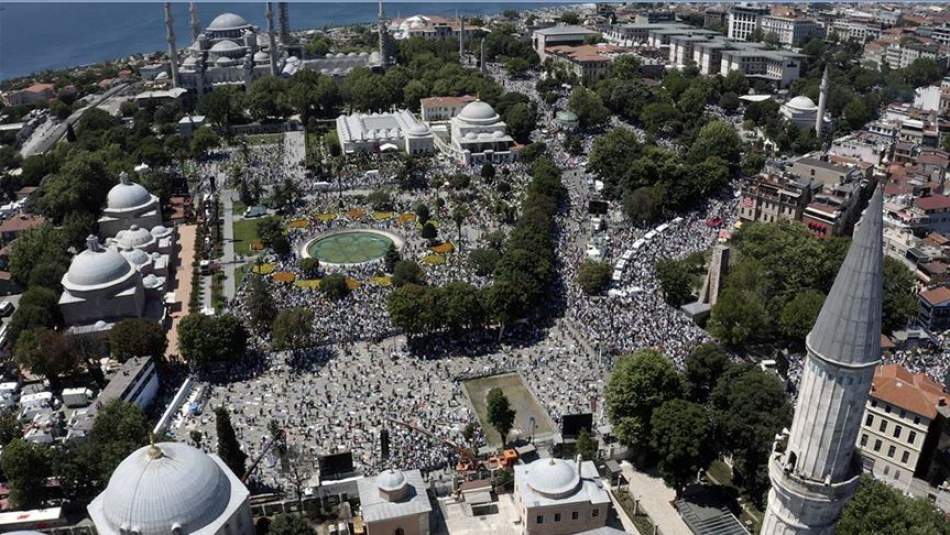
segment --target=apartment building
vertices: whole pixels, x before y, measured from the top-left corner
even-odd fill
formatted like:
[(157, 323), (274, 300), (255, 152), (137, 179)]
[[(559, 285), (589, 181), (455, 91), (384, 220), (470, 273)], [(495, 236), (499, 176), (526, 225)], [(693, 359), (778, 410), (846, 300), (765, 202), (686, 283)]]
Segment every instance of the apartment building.
[(774, 35), (782, 45), (798, 47), (803, 45), (815, 37), (820, 37), (823, 33), (821, 28), (814, 19), (804, 17), (790, 16), (766, 15), (761, 20), (761, 30), (765, 36)]
[(820, 192), (821, 186), (815, 182), (799, 178), (791, 175), (767, 173), (754, 178), (751, 184), (743, 188), (739, 211), (739, 219), (746, 222), (761, 222), (768, 223), (780, 221), (800, 221), (805, 210), (815, 193)]
[(727, 36), (732, 39), (740, 40), (744, 41), (749, 39), (755, 31), (760, 29), (762, 19), (769, 14), (769, 8), (762, 5), (747, 3), (741, 3), (733, 6), (729, 9), (727, 20)]

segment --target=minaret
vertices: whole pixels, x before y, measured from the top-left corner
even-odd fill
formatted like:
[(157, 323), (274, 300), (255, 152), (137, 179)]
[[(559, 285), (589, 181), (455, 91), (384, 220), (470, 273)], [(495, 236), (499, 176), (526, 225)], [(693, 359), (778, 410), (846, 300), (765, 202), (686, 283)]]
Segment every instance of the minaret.
[(821, 140), (824, 116), (826, 108), (828, 90), (829, 88), (828, 67), (826, 64), (820, 86), (820, 93), (815, 128), (817, 137)]
[(458, 22), (459, 28), (459, 57), (460, 63), (464, 63), (464, 21), (462, 17), (457, 13)]
[(279, 31), (280, 43), (285, 46), (289, 44), (290, 40), (290, 28), (289, 23), (288, 2), (278, 2), (278, 11)]
[(200, 23), (198, 16), (197, 3), (192, 2), (189, 4), (190, 18), (190, 23), (192, 38), (192, 42), (197, 41), (198, 36), (201, 32)]
[(377, 23), (378, 43), (381, 66), (386, 66), (390, 64), (390, 53), (388, 39), (388, 31), (384, 14), (383, 2), (382, 0), (378, 0), (378, 19)]
[(172, 13), (170, 1), (164, 4), (164, 17), (166, 28), (166, 37), (168, 48), (170, 70), (173, 87), (178, 87), (179, 83), (178, 69), (177, 60), (178, 60)]
[(485, 58), (484, 37), (480, 41), (480, 52), (479, 69), (483, 74), (486, 70), (485, 62)]
[(277, 49), (274, 26), (273, 15), (272, 2), (266, 2), (266, 13), (269, 47), (270, 69), (271, 76), (277, 76)]
[(877, 187), (855, 231), (847, 254), (813, 328), (806, 338), (807, 355), (791, 430), (785, 430), (778, 436), (769, 460), (769, 474), (772, 485), (766, 514), (760, 534), (765, 535), (831, 535), (843, 507), (856, 490), (862, 470), (859, 456), (855, 455), (855, 445), (875, 368), (882, 361), (880, 344), (883, 282), (883, 254), (882, 189)]

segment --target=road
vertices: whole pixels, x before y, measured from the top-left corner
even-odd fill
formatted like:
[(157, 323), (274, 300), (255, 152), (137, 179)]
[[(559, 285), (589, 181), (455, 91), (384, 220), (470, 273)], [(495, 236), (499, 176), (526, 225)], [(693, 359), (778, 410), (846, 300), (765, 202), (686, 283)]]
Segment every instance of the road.
[(86, 111), (100, 106), (113, 97), (130, 86), (127, 84), (120, 84), (111, 88), (97, 98), (93, 103), (74, 112), (64, 121), (60, 122), (54, 126), (46, 128), (43, 132), (37, 132), (38, 139), (30, 138), (20, 151), (23, 157), (44, 153), (54, 146), (67, 132), (68, 125), (75, 125)]

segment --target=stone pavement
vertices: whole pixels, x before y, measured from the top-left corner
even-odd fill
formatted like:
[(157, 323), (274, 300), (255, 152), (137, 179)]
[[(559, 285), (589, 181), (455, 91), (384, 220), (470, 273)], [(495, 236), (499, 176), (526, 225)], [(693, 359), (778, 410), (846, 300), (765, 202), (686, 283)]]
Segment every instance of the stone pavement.
[(640, 505), (657, 525), (663, 535), (693, 535), (691, 531), (671, 503), (675, 498), (675, 491), (667, 486), (661, 479), (636, 470), (628, 461), (622, 461), (621, 466), (623, 475), (629, 482), (629, 492), (634, 498), (639, 500)]
[(179, 245), (179, 251), (175, 275), (175, 295), (176, 307), (171, 314), (172, 323), (167, 333), (167, 339), (166, 358), (170, 360), (178, 356), (177, 327), (181, 317), (188, 314), (188, 306), (191, 296), (191, 287), (193, 274), (192, 263), (195, 257), (195, 251), (196, 225), (180, 225), (178, 229)]
[(225, 274), (225, 278), (223, 284), (223, 295), (228, 302), (233, 299), (236, 293), (236, 281), (235, 277), (236, 261), (234, 243), (234, 226), (233, 199), (237, 194), (231, 190), (222, 190), (221, 194), (221, 198), (223, 202), (223, 255), (221, 259), (221, 263)]

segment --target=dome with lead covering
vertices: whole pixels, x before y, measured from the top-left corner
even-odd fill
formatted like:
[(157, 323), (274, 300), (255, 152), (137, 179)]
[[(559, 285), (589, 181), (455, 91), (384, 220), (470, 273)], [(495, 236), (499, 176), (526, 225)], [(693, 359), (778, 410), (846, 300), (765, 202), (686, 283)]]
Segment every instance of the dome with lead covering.
[(580, 480), (576, 465), (561, 459), (539, 459), (528, 466), (527, 477), (527, 483), (535, 491), (544, 496), (552, 498), (562, 498), (575, 492), (580, 484)]
[(166, 442), (138, 449), (121, 462), (113, 473), (103, 494), (102, 511), (104, 518), (116, 532), (134, 532), (140, 535), (166, 535), (170, 533), (195, 533), (217, 520), (228, 508), (231, 492), (231, 482), (220, 466), (208, 455), (186, 444), (174, 442)]
[(223, 13), (215, 18), (208, 27), (209, 30), (214, 30), (221, 31), (238, 29), (250, 26), (241, 16), (233, 13)]
[(101, 286), (118, 282), (131, 272), (133, 268), (123, 255), (112, 249), (101, 248), (95, 236), (90, 236), (87, 240), (87, 249), (74, 256), (63, 281), (67, 287), (71, 285), (84, 287)]
[(789, 101), (786, 105), (791, 108), (806, 111), (817, 110), (817, 107), (813, 101), (809, 97), (802, 95), (795, 97)]
[(155, 239), (152, 234), (146, 229), (133, 224), (129, 229), (118, 232), (115, 238), (120, 247), (124, 249), (140, 247), (149, 243)]
[(403, 499), (408, 493), (410, 487), (403, 472), (389, 469), (379, 474), (376, 478), (376, 484), (379, 489), (382, 496), (390, 501), (397, 501)]
[(223, 40), (211, 46), (210, 52), (222, 53), (239, 51), (243, 48), (235, 42), (230, 40)]
[(499, 117), (491, 105), (483, 101), (476, 100), (466, 105), (460, 112), (458, 117), (466, 122), (472, 123), (483, 124), (492, 123), (498, 121)]
[(110, 189), (107, 195), (107, 209), (122, 210), (136, 208), (144, 205), (150, 202), (152, 198), (148, 191), (140, 185), (130, 181), (127, 174), (123, 173), (120, 176), (120, 183)]

